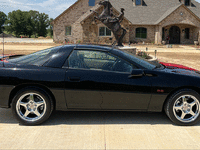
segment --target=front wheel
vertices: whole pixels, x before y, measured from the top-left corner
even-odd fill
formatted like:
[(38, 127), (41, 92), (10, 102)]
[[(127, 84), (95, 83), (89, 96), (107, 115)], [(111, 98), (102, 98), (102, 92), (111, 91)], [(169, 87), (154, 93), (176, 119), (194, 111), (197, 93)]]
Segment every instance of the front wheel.
[(26, 88), (24, 89), (23, 89), (17, 93), (12, 102), (12, 112), (19, 122), (25, 125), (37, 125), (42, 123), (48, 119), (52, 112), (53, 108), (53, 103), (51, 98), (46, 92), (41, 89), (33, 88)]
[(175, 123), (179, 125), (193, 125), (197, 123), (200, 119), (200, 95), (196, 92), (192, 90), (188, 89), (183, 89), (178, 91), (170, 97), (169, 98), (164, 107), (166, 113), (169, 118)]

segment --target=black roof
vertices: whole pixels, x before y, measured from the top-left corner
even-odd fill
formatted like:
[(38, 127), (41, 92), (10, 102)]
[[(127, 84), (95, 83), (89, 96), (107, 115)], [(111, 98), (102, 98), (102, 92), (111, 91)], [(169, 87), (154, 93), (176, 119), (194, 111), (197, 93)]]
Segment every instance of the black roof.
[(100, 50), (109, 51), (113, 49), (112, 45), (98, 45), (84, 44), (78, 44), (76, 45), (63, 45), (63, 48), (67, 48), (65, 47), (72, 48), (73, 47), (75, 49), (91, 49)]

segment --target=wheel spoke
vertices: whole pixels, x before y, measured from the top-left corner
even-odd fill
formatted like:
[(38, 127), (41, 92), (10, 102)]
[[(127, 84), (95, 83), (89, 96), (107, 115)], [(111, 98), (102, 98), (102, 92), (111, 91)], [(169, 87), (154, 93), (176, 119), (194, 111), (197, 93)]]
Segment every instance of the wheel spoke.
[(197, 115), (191, 110), (189, 113), (190, 114), (193, 116)]
[(189, 104), (191, 107), (192, 108), (195, 104), (196, 106), (196, 101), (191, 102), (193, 103), (189, 103)]
[(181, 110), (182, 106), (182, 105), (178, 106), (175, 106), (174, 109), (177, 110)]
[(22, 102), (20, 100), (19, 105), (25, 107), (26, 108), (28, 103)]
[(38, 106), (35, 108), (37, 108), (44, 104), (44, 102), (42, 101), (34, 103)]
[(185, 119), (184, 118), (186, 114), (183, 110), (181, 116), (181, 119)]
[(34, 95), (32, 94), (31, 93), (28, 99), (31, 101), (34, 101)]
[(37, 108), (34, 112), (35, 115), (39, 116), (42, 115), (38, 112)]
[(30, 112), (26, 109), (26, 111), (24, 115), (24, 117), (27, 117), (28, 116)]
[(182, 98), (183, 104), (184, 102), (187, 103), (187, 99), (186, 96), (183, 96)]

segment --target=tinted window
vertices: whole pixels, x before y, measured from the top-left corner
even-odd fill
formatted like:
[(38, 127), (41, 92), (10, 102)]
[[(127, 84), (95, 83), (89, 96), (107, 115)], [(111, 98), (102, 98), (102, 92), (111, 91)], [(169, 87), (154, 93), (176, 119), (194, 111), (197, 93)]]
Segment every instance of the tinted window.
[(115, 71), (120, 72), (131, 72), (133, 68), (133, 66), (129, 63), (122, 59), (110, 54), (105, 52), (84, 50), (74, 50), (70, 56), (68, 60), (69, 62), (69, 67), (74, 68), (78, 68), (89, 69), (94, 70), (92, 69), (99, 70)]
[(65, 32), (66, 36), (68, 35), (71, 35), (71, 26), (66, 26), (66, 34)]
[(146, 60), (141, 57), (135, 55), (126, 51), (119, 50), (115, 49), (116, 52), (117, 50), (117, 52), (131, 60), (137, 64), (147, 69), (153, 69), (157, 67), (158, 68), (162, 66), (163, 65), (158, 64), (160, 63), (154, 62), (150, 62)]
[(23, 56), (16, 58), (10, 59), (7, 61), (14, 63), (20, 64), (35, 65), (42, 65), (47, 61), (49, 60), (51, 56), (59, 50), (62, 46), (58, 46), (60, 47), (54, 47), (40, 51), (24, 56)]
[(99, 36), (111, 36), (111, 30), (110, 30), (106, 27), (99, 27)]
[(147, 29), (142, 27), (140, 28), (136, 28), (136, 38), (147, 38)]

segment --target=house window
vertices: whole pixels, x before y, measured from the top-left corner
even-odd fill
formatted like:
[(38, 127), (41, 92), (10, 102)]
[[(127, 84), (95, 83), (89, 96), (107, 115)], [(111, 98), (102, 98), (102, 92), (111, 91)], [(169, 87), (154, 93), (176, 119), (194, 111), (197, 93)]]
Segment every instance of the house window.
[(111, 30), (110, 30), (106, 27), (99, 27), (99, 36), (111, 36)]
[(189, 6), (190, 4), (190, 0), (185, 0), (185, 6)]
[(95, 0), (89, 0), (89, 6), (95, 6)]
[(136, 5), (141, 5), (141, 0), (137, 0), (135, 1)]
[(147, 38), (147, 29), (142, 27), (140, 28), (136, 28), (136, 38)]
[(185, 28), (185, 39), (189, 39), (189, 28)]
[(65, 31), (65, 35), (68, 36), (66, 35), (71, 35), (71, 26), (66, 26)]

